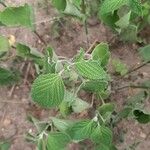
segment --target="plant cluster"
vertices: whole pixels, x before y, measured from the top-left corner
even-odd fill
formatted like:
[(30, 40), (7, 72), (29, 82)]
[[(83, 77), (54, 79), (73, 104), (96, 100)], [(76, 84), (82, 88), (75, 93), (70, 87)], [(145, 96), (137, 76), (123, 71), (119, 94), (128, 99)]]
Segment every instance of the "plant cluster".
[[(115, 104), (106, 100), (111, 93), (111, 84), (112, 80), (111, 75), (108, 71), (108, 65), (111, 59), (111, 55), (108, 44), (103, 42), (98, 44), (93, 48), (91, 53), (81, 48), (79, 52), (72, 58), (57, 56), (51, 45), (46, 47), (44, 53), (42, 53), (31, 47), (22, 43), (18, 43), (12, 35), (8, 38), (1, 35), (0, 38), (0, 60), (1, 64), (0, 69), (0, 85), (7, 85), (12, 84), (20, 79), (20, 73), (14, 69), (15, 64), (25, 59), (33, 62), (35, 66), (38, 76), (33, 82), (31, 90), (31, 95), (33, 102), (44, 108), (49, 109), (54, 108), (59, 110), (57, 116), (48, 118), (47, 121), (40, 121), (32, 116), (28, 116), (28, 120), (34, 124), (37, 130), (36, 134), (28, 133), (26, 139), (35, 143), (36, 143), (38, 150), (60, 150), (67, 149), (67, 146), (71, 143), (80, 143), (81, 147), (85, 147), (84, 142), (87, 141), (97, 150), (117, 150), (113, 142), (113, 129), (122, 119), (131, 118), (143, 124), (150, 122), (150, 114), (144, 108), (144, 102), (150, 97), (150, 81), (147, 81), (138, 85), (130, 85), (127, 87), (142, 88), (140, 92), (129, 99), (124, 108), (120, 111), (117, 110)], [(61, 16), (70, 16), (75, 17), (83, 21), (83, 23), (87, 34), (87, 19), (93, 14), (97, 14), (100, 19), (114, 30), (119, 33), (123, 40), (127, 40), (132, 41), (137, 40), (137, 31), (142, 29), (149, 21), (150, 17), (149, 13), (150, 9), (149, 1), (145, 1), (141, 4), (139, 0), (105, 0), (101, 1), (97, 0), (92, 1), (76, 0), (77, 1), (69, 0), (52, 0), (52, 5), (59, 10)], [(6, 8), (0, 12), (0, 26), (11, 27), (21, 26), (29, 28), (35, 33), (37, 34), (34, 24), (34, 17), (32, 7), (27, 4), (17, 7), (7, 7), (2, 0), (0, 2)], [(116, 73), (122, 76), (126, 76), (129, 72), (128, 67), (119, 60), (113, 60), (112, 64)], [(81, 113), (84, 111), (90, 109), (93, 111), (93, 115), (89, 119), (71, 120), (67, 117), (73, 113)], [(146, 45), (138, 50), (146, 66), (150, 61), (150, 45)], [(90, 100), (82, 99), (80, 93), (82, 91), (89, 93), (91, 97)], [(11, 59), (13, 64), (11, 68), (8, 69), (4, 64)], [(0, 148), (3, 146), (10, 147), (2, 142), (2, 145), (0, 142)], [(12, 56), (15, 50), (15, 54), (12, 58)], [(13, 53), (10, 49), (14, 49)]]

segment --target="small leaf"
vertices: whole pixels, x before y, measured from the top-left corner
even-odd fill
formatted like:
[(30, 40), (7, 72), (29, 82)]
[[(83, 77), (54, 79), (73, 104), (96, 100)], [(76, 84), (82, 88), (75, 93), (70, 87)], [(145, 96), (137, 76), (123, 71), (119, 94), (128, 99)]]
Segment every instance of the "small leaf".
[(16, 72), (11, 71), (4, 68), (1, 68), (0, 66), (0, 85), (3, 85), (1, 86), (6, 85), (12, 84), (18, 81), (19, 81), (20, 78), (18, 73)]
[(129, 12), (119, 19), (115, 24), (122, 29), (125, 28), (127, 28), (130, 22), (131, 12), (130, 10)]
[(109, 47), (107, 43), (100, 43), (102, 44), (98, 44), (94, 49), (92, 53), (92, 56), (93, 60), (99, 60), (101, 64), (101, 66), (105, 67), (108, 63), (110, 56)]
[(112, 64), (113, 62), (113, 66), (114, 68), (116, 73), (118, 73), (122, 76), (123, 76), (128, 72), (128, 68), (127, 68), (126, 64), (123, 63), (119, 60), (113, 60)]
[(7, 38), (3, 36), (0, 36), (0, 52), (7, 52), (8, 51), (10, 47), (9, 42)]
[(73, 141), (74, 140), (79, 141), (90, 138), (91, 134), (92, 134), (94, 129), (96, 126), (96, 122), (95, 122), (91, 120), (84, 120), (80, 121), (76, 123), (71, 127), (68, 129), (67, 133), (69, 134)]
[(76, 98), (74, 102), (72, 104), (72, 108), (75, 113), (80, 113), (89, 108), (90, 108), (90, 104), (85, 101), (81, 100), (80, 98)]
[(104, 1), (101, 6), (100, 10), (101, 14), (106, 14), (110, 12), (113, 12), (122, 6), (128, 3), (128, 0), (104, 0)]
[(55, 132), (53, 133), (49, 133), (47, 143), (47, 149), (50, 150), (66, 150), (67, 143), (68, 145), (70, 141), (70, 138), (67, 134), (59, 132)]
[(150, 61), (150, 44), (148, 45), (147, 45), (138, 49), (139, 53), (144, 61)]
[(68, 120), (60, 119), (53, 117), (52, 116), (52, 121), (54, 125), (59, 131), (64, 132), (70, 127), (74, 124), (74, 121)]
[(0, 141), (0, 150), (9, 150), (11, 145), (11, 143), (7, 141)]
[(62, 101), (62, 102), (59, 106), (59, 110), (61, 115), (64, 117), (69, 116), (67, 115), (71, 114), (72, 110), (70, 103), (66, 101)]
[(68, 0), (65, 2), (67, 2), (66, 5), (66, 7), (64, 11), (64, 14), (70, 15), (74, 17), (76, 17), (80, 19), (83, 19), (84, 17), (84, 16), (81, 12), (76, 6), (74, 3)]
[(40, 123), (40, 121), (31, 115), (28, 115), (27, 118), (27, 120), (31, 122), (36, 128), (37, 129), (39, 134), (45, 130), (48, 126), (48, 124), (46, 123)]
[(85, 83), (82, 88), (87, 91), (94, 92), (98, 92), (106, 90), (108, 85), (108, 82), (101, 80), (92, 80), (85, 82)]
[(62, 101), (64, 98), (64, 85), (62, 80), (61, 77), (56, 74), (46, 74), (38, 77), (34, 82), (32, 86), (32, 88), (31, 92), (33, 101), (39, 104), (40, 106), (48, 108), (51, 107), (59, 106)]
[(143, 110), (135, 109), (133, 112), (134, 115), (136, 120), (140, 123), (145, 124), (150, 122), (150, 114), (145, 113)]
[(60, 11), (64, 11), (66, 7), (66, 0), (58, 0), (60, 1), (56, 0), (50, 0), (52, 1), (52, 5), (57, 9)]
[(28, 46), (21, 43), (17, 43), (16, 48), (17, 52), (17, 56), (19, 56), (23, 58), (27, 58), (32, 60), (37, 64), (41, 66), (43, 66), (43, 62), (42, 57), (43, 59), (43, 54), (36, 50), (37, 49), (31, 48)]
[(106, 116), (111, 114), (115, 109), (115, 105), (111, 103), (108, 103), (104, 104), (98, 108), (99, 113), (105, 118)]
[(138, 30), (137, 26), (130, 24), (128, 27), (121, 30), (120, 37), (123, 41), (134, 42), (136, 42), (138, 39), (137, 35), (138, 31), (136, 30)]
[(34, 22), (33, 11), (31, 7), (32, 6), (30, 6), (27, 4), (23, 5), (25, 6), (15, 7), (7, 7), (4, 11), (0, 12), (0, 21), (7, 26), (22, 26), (30, 28), (33, 30), (34, 30)]
[(112, 131), (107, 127), (98, 125), (94, 130), (91, 136), (92, 141), (94, 141), (94, 143), (99, 144), (101, 143), (108, 146), (109, 148), (111, 146), (112, 142)]
[(65, 91), (64, 101), (67, 102), (68, 102), (68, 104), (72, 107), (72, 111), (76, 113), (80, 113), (85, 110), (89, 108), (90, 106), (90, 104), (85, 101), (84, 101), (76, 96), (74, 96), (76, 95), (68, 91)]
[(76, 63), (75, 64), (76, 68), (79, 74), (85, 78), (96, 80), (97, 79), (108, 79), (108, 75), (107, 74), (97, 61), (81, 61)]
[(122, 111), (119, 112), (117, 117), (119, 118), (117, 119), (127, 118), (132, 111), (133, 108), (129, 107), (125, 107)]

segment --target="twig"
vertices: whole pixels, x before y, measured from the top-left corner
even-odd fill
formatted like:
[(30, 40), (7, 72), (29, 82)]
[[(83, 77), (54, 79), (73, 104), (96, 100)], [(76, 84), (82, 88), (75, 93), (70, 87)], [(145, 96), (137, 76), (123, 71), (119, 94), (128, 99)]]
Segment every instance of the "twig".
[(90, 53), (92, 50), (96, 45), (97, 44), (100, 42), (96, 39), (90, 47), (86, 52), (86, 54)]
[(16, 87), (16, 84), (12, 86), (11, 89), (9, 93), (9, 97), (12, 97), (14, 91)]
[(127, 88), (134, 88), (145, 89), (149, 89), (149, 87), (148, 86), (138, 85), (127, 85), (125, 86), (120, 87), (114, 90), (116, 91), (121, 90)]
[(144, 63), (137, 67), (133, 69), (128, 71), (126, 74), (126, 75), (136, 71), (140, 69), (146, 65), (150, 63), (150, 61), (148, 61)]
[(19, 102), (15, 101), (3, 100), (5, 101), (0, 101), (0, 103), (6, 103), (19, 104), (28, 104), (28, 102)]
[(31, 66), (31, 62), (29, 62), (27, 67), (24, 79), (24, 85), (26, 83), (29, 73)]
[(47, 46), (47, 44), (44, 40), (39, 34), (37, 31), (34, 31), (34, 32), (36, 35), (44, 45), (45, 46)]
[(90, 106), (93, 107), (94, 102), (95, 98), (95, 96), (96, 95), (92, 94), (92, 101)]

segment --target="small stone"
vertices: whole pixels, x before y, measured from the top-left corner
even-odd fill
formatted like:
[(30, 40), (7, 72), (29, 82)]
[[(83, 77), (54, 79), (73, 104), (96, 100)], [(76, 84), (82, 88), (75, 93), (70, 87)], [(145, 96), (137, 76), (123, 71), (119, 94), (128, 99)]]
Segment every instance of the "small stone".
[(140, 133), (140, 137), (141, 137), (145, 139), (146, 138), (146, 134), (142, 132)]
[(6, 118), (3, 122), (3, 125), (6, 127), (11, 124), (11, 120)]

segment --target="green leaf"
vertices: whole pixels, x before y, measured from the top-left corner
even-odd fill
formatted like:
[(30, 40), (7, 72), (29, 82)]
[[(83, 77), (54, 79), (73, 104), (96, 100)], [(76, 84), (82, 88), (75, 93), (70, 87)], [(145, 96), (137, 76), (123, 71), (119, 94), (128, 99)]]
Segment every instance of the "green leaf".
[(7, 38), (3, 36), (0, 36), (0, 52), (7, 52), (9, 50), (10, 46)]
[(91, 136), (92, 141), (97, 144), (100, 144), (101, 143), (108, 146), (109, 148), (111, 146), (112, 142), (112, 131), (107, 127), (98, 125), (94, 130)]
[(119, 17), (116, 10), (112, 15), (112, 13), (104, 14), (102, 15), (99, 11), (99, 15), (98, 13), (100, 20), (104, 22), (104, 24), (109, 25), (107, 26), (111, 27), (111, 29), (112, 29), (116, 32), (115, 30), (117, 26), (116, 25), (115, 23), (119, 20)]
[(11, 143), (7, 141), (0, 141), (0, 150), (9, 150), (11, 145)]
[(72, 110), (70, 103), (66, 101), (62, 101), (62, 102), (59, 106), (59, 110), (61, 115), (64, 117), (69, 116), (67, 115), (71, 114)]
[(44, 139), (39, 139), (38, 142), (37, 147), (39, 148), (36, 150), (46, 150), (46, 143), (47, 141), (43, 138)]
[(66, 0), (58, 0), (60, 1), (56, 0), (51, 0), (53, 6), (60, 11), (64, 11), (66, 7)]
[(150, 61), (150, 44), (148, 45), (147, 45), (138, 49), (140, 55), (144, 61)]
[(51, 119), (54, 125), (59, 131), (64, 132), (70, 127), (74, 124), (74, 121), (68, 120), (60, 119), (53, 117)]
[(7, 7), (4, 11), (0, 12), (0, 23), (1, 21), (4, 25), (13, 27), (16, 26), (14, 27), (18, 26), (22, 26), (30, 28), (33, 30), (34, 30), (34, 22), (33, 11), (31, 7), (32, 6), (30, 6), (27, 4), (23, 5), (25, 6), (13, 7)]
[(150, 114), (145, 113), (143, 110), (135, 109), (133, 112), (134, 115), (136, 120), (140, 123), (145, 124), (150, 122)]
[(82, 61), (75, 63), (76, 68), (79, 74), (85, 78), (92, 79), (92, 80), (103, 79), (108, 79), (108, 75), (107, 74), (97, 61)]
[(35, 49), (34, 48), (30, 48), (30, 47), (21, 43), (17, 43), (16, 48), (17, 52), (17, 56), (19, 56), (23, 58), (27, 58), (32, 60), (37, 64), (41, 66), (43, 66), (43, 62), (42, 58), (44, 57), (42, 53), (41, 53)]
[(91, 134), (92, 134), (94, 129), (95, 129), (96, 125), (96, 122), (95, 122), (91, 120), (84, 120), (80, 121), (76, 123), (71, 127), (68, 129), (68, 133), (72, 139), (73, 140), (79, 141), (90, 138)]
[(113, 60), (113, 62), (112, 63), (116, 73), (118, 73), (122, 76), (123, 76), (128, 72), (128, 68), (127, 68), (126, 64), (123, 63), (119, 60)]
[(95, 147), (97, 148), (94, 150), (110, 150), (110, 146), (109, 148), (108, 146), (104, 144), (101, 144)]
[(108, 82), (101, 80), (92, 80), (85, 82), (85, 83), (82, 88), (87, 91), (94, 92), (98, 92), (106, 90), (108, 85)]
[(49, 133), (47, 143), (47, 149), (50, 150), (66, 150), (67, 143), (68, 145), (70, 141), (70, 138), (67, 134), (59, 132), (54, 132), (56, 133)]
[(121, 28), (121, 29), (126, 28), (127, 28), (130, 22), (131, 11), (130, 11), (122, 17), (115, 23), (116, 25), (117, 26)]
[(81, 100), (83, 99), (77, 98), (76, 98), (72, 104), (72, 108), (73, 112), (78, 113), (80, 113), (89, 108), (90, 108), (90, 104), (85, 101)]
[(123, 108), (124, 109), (119, 112), (117, 117), (119, 118), (117, 119), (127, 118), (132, 111), (134, 109), (131, 107), (129, 107), (125, 106), (127, 107)]
[(81, 12), (76, 6), (74, 3), (69, 0), (65, 1), (67, 2), (66, 7), (64, 11), (64, 14), (70, 15), (74, 17), (76, 17), (80, 19), (83, 19), (84, 17), (84, 16)]
[(115, 109), (115, 105), (112, 103), (108, 103), (104, 104), (98, 108), (99, 113), (104, 117), (102, 118), (107, 118), (107, 116), (111, 114)]
[(68, 91), (65, 91), (64, 101), (67, 102), (68, 102), (68, 104), (72, 107), (72, 111), (76, 113), (80, 113), (85, 110), (89, 108), (90, 106), (90, 104), (85, 101), (84, 101), (76, 96), (74, 96), (76, 95)]
[(100, 43), (102, 44), (98, 44), (94, 49), (92, 53), (92, 56), (93, 60), (99, 60), (101, 64), (101, 66), (105, 67), (108, 63), (110, 56), (109, 47), (107, 43)]
[(120, 35), (121, 40), (131, 42), (136, 42), (138, 39), (137, 35), (138, 31), (137, 30), (137, 26), (131, 24), (126, 28), (122, 29)]
[(100, 9), (101, 13), (102, 14), (106, 14), (110, 12), (113, 12), (122, 6), (128, 3), (128, 0), (104, 0), (104, 2), (102, 4)]
[(131, 8), (132, 11), (141, 16), (142, 14), (142, 5), (141, 0), (129, 0), (129, 4)]
[(40, 75), (34, 82), (32, 86), (31, 94), (33, 101), (39, 104), (40, 106), (48, 108), (51, 107), (59, 106), (62, 101), (64, 98), (64, 85), (62, 80), (60, 76), (56, 74), (46, 74), (44, 75)]
[(36, 128), (37, 129), (39, 134), (45, 130), (48, 126), (48, 124), (46, 123), (40, 123), (40, 121), (31, 115), (28, 115), (27, 118), (27, 120), (31, 122)]
[(4, 68), (1, 68), (0, 66), (0, 85), (3, 85), (1, 86), (5, 85), (9, 85), (14, 83), (18, 81), (19, 81), (20, 78), (18, 73), (16, 72), (11, 71)]

